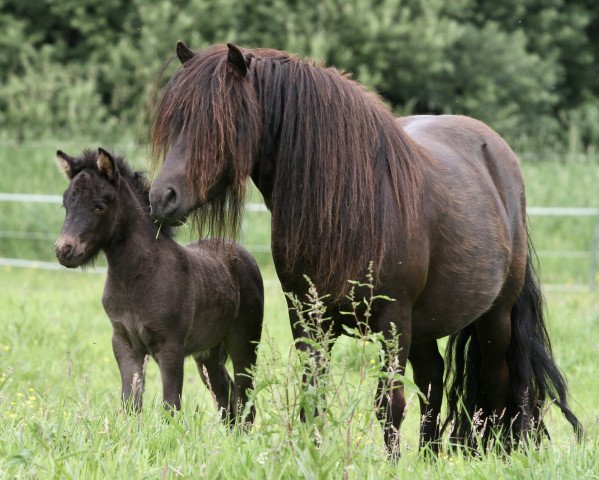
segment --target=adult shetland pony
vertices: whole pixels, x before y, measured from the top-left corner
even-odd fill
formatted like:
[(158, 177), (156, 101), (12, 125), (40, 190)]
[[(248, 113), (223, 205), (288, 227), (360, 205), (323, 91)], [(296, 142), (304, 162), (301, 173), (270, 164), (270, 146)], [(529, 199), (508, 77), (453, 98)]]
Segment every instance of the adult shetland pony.
[[(396, 120), (380, 99), (335, 69), (279, 51), (266, 49), (240, 49), (234, 45), (216, 45), (195, 53), (179, 41), (176, 52), (183, 66), (172, 76), (157, 103), (151, 132), (154, 158), (163, 163), (150, 192), (153, 217), (170, 225), (195, 212), (197, 226), (219, 233), (238, 229), (247, 179), (251, 177), (272, 214), (272, 254), (283, 289), (301, 295), (307, 290), (304, 275), (311, 277), (320, 292), (330, 294), (334, 301), (329, 310), (334, 332), (339, 335), (347, 318), (341, 315), (349, 280), (362, 278), (372, 260), (378, 293), (396, 300), (376, 304), (369, 326), (391, 338), (394, 328), (399, 334), (399, 365), (412, 364), (416, 383), (429, 399), (422, 402), (421, 442), (437, 449), (441, 430), (439, 424), (443, 388), (444, 360), (438, 350), (437, 339), (449, 335), (449, 419), (456, 439), (467, 443), (474, 412), (502, 428), (506, 437), (518, 439), (530, 431), (545, 431), (540, 412), (548, 399), (556, 403), (576, 430), (581, 426), (568, 407), (566, 382), (554, 363), (542, 313), (542, 299), (528, 253), (523, 183), (517, 158), (503, 139), (483, 123), (463, 116), (417, 116)], [(378, 384), (382, 407), (378, 410), (388, 447), (395, 450), (405, 406), (403, 386)], [(289, 310), (293, 334), (297, 340), (306, 334), (296, 323), (296, 312)]]

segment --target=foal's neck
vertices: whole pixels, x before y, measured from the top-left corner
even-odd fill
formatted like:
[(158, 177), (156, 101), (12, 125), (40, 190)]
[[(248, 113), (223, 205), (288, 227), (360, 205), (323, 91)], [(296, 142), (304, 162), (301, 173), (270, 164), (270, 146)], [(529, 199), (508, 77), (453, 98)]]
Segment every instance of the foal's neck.
[(118, 198), (119, 218), (112, 236), (104, 248), (108, 263), (109, 273), (118, 275), (125, 274), (127, 278), (136, 276), (149, 269), (153, 262), (151, 253), (165, 240), (164, 236), (157, 236), (157, 228), (154, 224), (145, 206), (141, 204), (140, 200), (130, 185), (126, 184), (120, 189)]

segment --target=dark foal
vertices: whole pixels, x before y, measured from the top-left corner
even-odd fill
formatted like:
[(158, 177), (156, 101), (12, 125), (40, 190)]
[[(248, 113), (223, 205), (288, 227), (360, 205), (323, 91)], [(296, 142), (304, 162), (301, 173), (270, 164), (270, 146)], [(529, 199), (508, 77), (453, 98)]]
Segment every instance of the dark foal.
[[(166, 406), (180, 410), (185, 356), (193, 355), (203, 381), (214, 394), (224, 419), (231, 418), (234, 422), (247, 400), (247, 390), (253, 385), (248, 370), (255, 365), (263, 318), (263, 282), (256, 262), (245, 249), (234, 243), (219, 244), (217, 240), (204, 240), (182, 247), (171, 238), (169, 229), (163, 229), (157, 234), (157, 227), (150, 218), (148, 191), (149, 187), (143, 174), (131, 170), (121, 158), (115, 158), (102, 148), (98, 152), (86, 151), (78, 159), (57, 151), (58, 164), (71, 183), (64, 194), (66, 217), (60, 236), (55, 245), (56, 256), (62, 265), (71, 268), (82, 266), (92, 261), (103, 250), (108, 260), (108, 272), (102, 302), (113, 326), (113, 350), (120, 370), (122, 382), (122, 398), (137, 410), (141, 409), (144, 380), (144, 360), (150, 354), (159, 364), (163, 385), (163, 399)], [(232, 357), (234, 380), (230, 378), (225, 366), (226, 355)], [(254, 414), (253, 407), (246, 420), (251, 423)]]

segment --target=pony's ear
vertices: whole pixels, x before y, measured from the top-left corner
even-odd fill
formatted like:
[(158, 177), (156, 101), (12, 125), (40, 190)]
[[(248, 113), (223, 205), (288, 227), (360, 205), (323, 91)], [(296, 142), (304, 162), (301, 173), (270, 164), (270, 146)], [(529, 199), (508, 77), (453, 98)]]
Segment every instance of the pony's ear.
[(177, 41), (176, 50), (177, 56), (181, 63), (183, 65), (192, 58), (196, 54), (182, 41)]
[(116, 164), (111, 154), (100, 146), (98, 149), (97, 168), (103, 173), (112, 181), (118, 174), (118, 169)]
[(56, 162), (61, 172), (66, 178), (69, 182), (73, 177), (73, 166), (75, 162), (75, 159), (71, 157), (62, 151), (57, 149), (56, 156)]
[(243, 77), (247, 76), (248, 68), (251, 62), (252, 55), (244, 56), (240, 49), (235, 45), (231, 43), (227, 43), (228, 51), (227, 60), (230, 65)]

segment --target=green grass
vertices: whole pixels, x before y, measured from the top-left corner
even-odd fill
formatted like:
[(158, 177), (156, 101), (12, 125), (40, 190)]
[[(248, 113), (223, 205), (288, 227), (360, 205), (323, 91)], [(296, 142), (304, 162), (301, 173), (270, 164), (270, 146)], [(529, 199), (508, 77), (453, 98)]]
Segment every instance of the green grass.
[[(457, 455), (428, 462), (417, 456), (418, 407), (414, 390), (408, 389), (409, 407), (402, 431), (402, 457), (395, 466), (388, 462), (383, 448), (381, 430), (373, 415), (374, 377), (369, 376), (359, 388), (360, 342), (343, 337), (333, 350), (333, 371), (337, 382), (335, 392), (327, 397), (333, 406), (318, 434), (323, 441), (318, 447), (311, 441), (314, 433), (299, 423), (284, 395), (297, 396), (300, 369), (292, 345), (284, 298), (272, 275), (267, 273), (265, 333), (261, 344), (258, 369), (257, 424), (250, 432), (229, 432), (220, 424), (217, 412), (191, 361), (187, 361), (182, 413), (171, 419), (160, 407), (161, 392), (157, 366), (150, 362), (143, 414), (127, 415), (119, 405), (120, 381), (110, 344), (111, 328), (100, 303), (104, 279), (102, 275), (65, 272), (48, 272), (4, 267), (0, 269), (0, 309), (3, 318), (0, 345), (0, 478), (179, 478), (341, 478), (345, 471), (352, 478), (597, 478), (599, 463), (597, 452), (599, 436), (596, 361), (599, 333), (599, 295), (585, 293), (549, 294), (549, 326), (558, 363), (567, 376), (574, 401), (572, 406), (588, 431), (584, 444), (576, 445), (566, 422), (554, 408), (548, 412), (548, 426), (553, 438), (551, 443), (545, 442), (539, 450), (519, 451), (506, 458), (493, 453), (477, 460)], [(356, 417), (347, 437), (347, 412), (356, 401)], [(377, 352), (371, 345), (366, 352), (367, 365)], [(347, 463), (346, 454), (348, 444), (353, 455)]]

